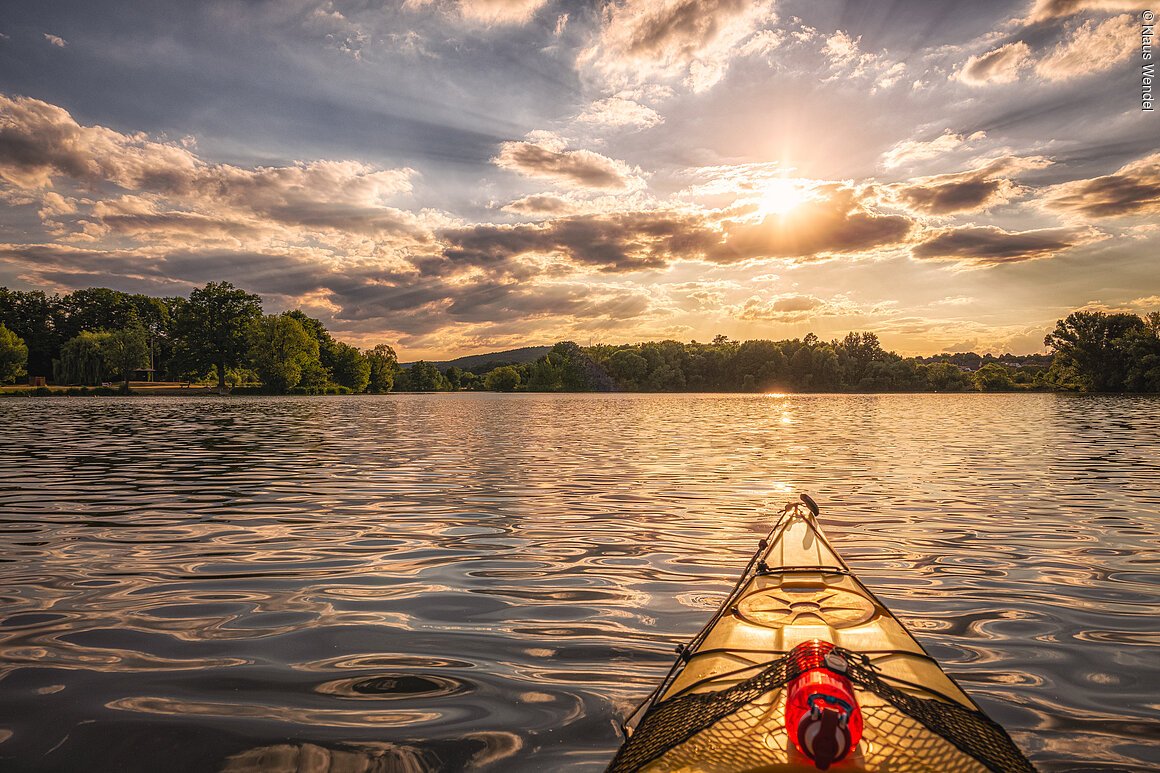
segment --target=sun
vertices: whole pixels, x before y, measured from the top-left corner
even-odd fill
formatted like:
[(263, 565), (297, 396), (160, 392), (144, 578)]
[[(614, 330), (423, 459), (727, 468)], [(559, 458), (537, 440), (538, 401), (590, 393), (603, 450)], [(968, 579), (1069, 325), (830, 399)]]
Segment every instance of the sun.
[(786, 178), (775, 178), (765, 183), (761, 192), (761, 197), (758, 203), (759, 212), (763, 215), (783, 215), (794, 209), (804, 201), (806, 197), (802, 187), (794, 180)]

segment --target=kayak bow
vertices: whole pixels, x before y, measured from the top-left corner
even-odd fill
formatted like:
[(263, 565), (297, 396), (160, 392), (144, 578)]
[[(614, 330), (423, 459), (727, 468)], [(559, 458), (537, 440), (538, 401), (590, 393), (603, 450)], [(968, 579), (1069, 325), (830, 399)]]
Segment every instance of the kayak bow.
[(665, 679), (625, 722), (626, 741), (609, 767), (609, 773), (677, 771), (757, 772), (834, 770), (839, 771), (1035, 771), (1003, 729), (991, 720), (922, 647), (883, 603), (860, 582), (829, 543), (817, 523), (818, 506), (804, 494), (801, 502), (788, 504), (721, 607), (688, 645), (677, 648), (680, 655)]

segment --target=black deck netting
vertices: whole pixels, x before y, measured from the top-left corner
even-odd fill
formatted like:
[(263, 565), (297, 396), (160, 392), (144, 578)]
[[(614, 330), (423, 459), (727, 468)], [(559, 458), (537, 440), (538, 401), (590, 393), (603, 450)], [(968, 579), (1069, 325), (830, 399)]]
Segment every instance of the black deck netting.
[[(687, 694), (653, 705), (608, 768), (609, 773), (627, 773), (640, 770), (663, 756), (666, 769), (671, 761), (673, 769), (695, 767), (695, 761), (711, 754), (718, 769), (746, 770), (778, 760), (779, 750), (744, 737), (774, 712), (778, 691), (804, 671), (800, 658), (791, 653), (771, 663), (760, 674), (720, 692)], [(866, 763), (893, 771), (950, 770), (988, 770), (1003, 773), (1035, 772), (1034, 768), (1002, 728), (985, 715), (954, 702), (916, 697), (885, 683), (862, 656), (835, 647), (850, 663), (845, 676), (856, 686), (882, 700), (860, 700), (866, 728), (863, 738), (890, 738), (892, 744), (870, 743)]]

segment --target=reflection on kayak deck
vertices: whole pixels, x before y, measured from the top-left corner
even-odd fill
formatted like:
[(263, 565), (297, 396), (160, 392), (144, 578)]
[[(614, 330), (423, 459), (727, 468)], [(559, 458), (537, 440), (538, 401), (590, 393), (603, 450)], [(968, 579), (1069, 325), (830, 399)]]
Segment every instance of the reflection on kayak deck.
[(629, 737), (608, 770), (612, 773), (699, 771), (703, 773), (732, 773), (761, 770), (828, 770), (904, 773), (924, 771), (1034, 771), (1013, 742), (933, 660), (893, 614), (862, 584), (821, 533), (815, 501), (802, 494), (802, 503), (787, 504), (723, 604), (688, 646), (684, 646), (668, 675), (625, 725)]

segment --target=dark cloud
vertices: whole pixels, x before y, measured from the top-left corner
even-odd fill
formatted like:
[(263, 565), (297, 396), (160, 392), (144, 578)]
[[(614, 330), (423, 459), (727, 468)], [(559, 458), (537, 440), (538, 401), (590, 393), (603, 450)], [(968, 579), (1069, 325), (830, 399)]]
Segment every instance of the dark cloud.
[(1021, 191), (1008, 177), (1024, 170), (1042, 168), (1050, 162), (1040, 157), (1026, 158), (1006, 157), (992, 162), (981, 168), (967, 172), (920, 178), (892, 188), (901, 203), (913, 210), (930, 214), (942, 215), (986, 209), (997, 204), (1006, 203)]
[(916, 258), (948, 260), (977, 265), (997, 265), (1049, 258), (1060, 252), (1095, 240), (1100, 234), (1092, 228), (1058, 228), (1013, 232), (990, 226), (967, 226), (941, 230), (914, 247), (911, 252)]
[(815, 189), (815, 198), (795, 208), (790, 216), (770, 215), (757, 224), (731, 222), (724, 225), (726, 235), (724, 243), (714, 251), (713, 258), (720, 262), (765, 258), (811, 258), (830, 253), (852, 253), (904, 242), (913, 227), (913, 221), (907, 216), (880, 214), (867, 209), (858, 192), (848, 186), (832, 184)]
[(999, 179), (969, 178), (966, 179), (923, 186), (910, 186), (900, 191), (901, 198), (914, 209), (932, 214), (945, 214), (983, 209), (1002, 198), (1000, 194), (1006, 181)]
[(1092, 217), (1112, 217), (1137, 214), (1160, 214), (1160, 153), (1155, 153), (1144, 158), (1131, 162), (1110, 175), (1065, 183), (1050, 189), (1047, 194), (1047, 206), (1057, 210), (1068, 211)]
[(588, 150), (567, 150), (555, 143), (521, 142), (504, 142), (494, 162), (502, 168), (514, 171), (527, 176), (547, 179), (573, 187), (621, 191), (642, 186), (638, 170), (633, 170), (622, 161), (618, 161)]
[(559, 215), (570, 214), (575, 211), (576, 205), (560, 197), (542, 194), (526, 196), (511, 202), (503, 207), (503, 211), (526, 215)]
[(641, 316), (652, 308), (648, 294), (637, 288), (603, 287), (581, 282), (526, 282), (510, 276), (491, 275), (453, 279), (352, 262), (325, 264), (300, 254), (267, 254), (222, 250), (191, 252), (160, 252), (152, 250), (100, 250), (47, 245), (8, 245), (0, 245), (0, 262), (41, 287), (61, 287), (67, 290), (96, 286), (157, 294), (182, 295), (210, 281), (230, 281), (262, 296), (271, 308), (300, 306), (305, 298), (322, 299), (335, 330), (391, 331), (411, 335), (429, 334), (452, 325), (477, 325), (504, 320), (550, 319), (561, 325), (573, 323), (573, 317), (625, 320)]
[(664, 267), (675, 260), (704, 258), (720, 243), (720, 235), (698, 215), (662, 211), (564, 217), (539, 224), (508, 226), (484, 225), (445, 231), (440, 236), (448, 243), (443, 252), (447, 261), (428, 266), (428, 270), (440, 272), (466, 266), (497, 266), (517, 256), (532, 253), (560, 255), (579, 265), (590, 266), (609, 272), (621, 272)]
[(605, 272), (624, 272), (662, 268), (678, 261), (704, 261), (724, 264), (769, 258), (811, 258), (826, 254), (859, 252), (906, 241), (914, 222), (906, 216), (880, 214), (869, 210), (854, 188), (837, 184), (815, 188), (815, 199), (796, 208), (790, 216), (771, 215), (759, 222), (729, 220), (718, 226), (701, 213), (674, 211), (652, 211), (568, 216), (536, 224), (510, 225), (482, 225), (443, 231), (438, 236), (446, 243), (442, 259), (425, 259), (419, 264), (425, 273), (438, 274), (461, 271), (470, 266), (495, 270), (509, 265), (512, 258), (529, 254), (558, 255), (578, 266), (591, 266)]

